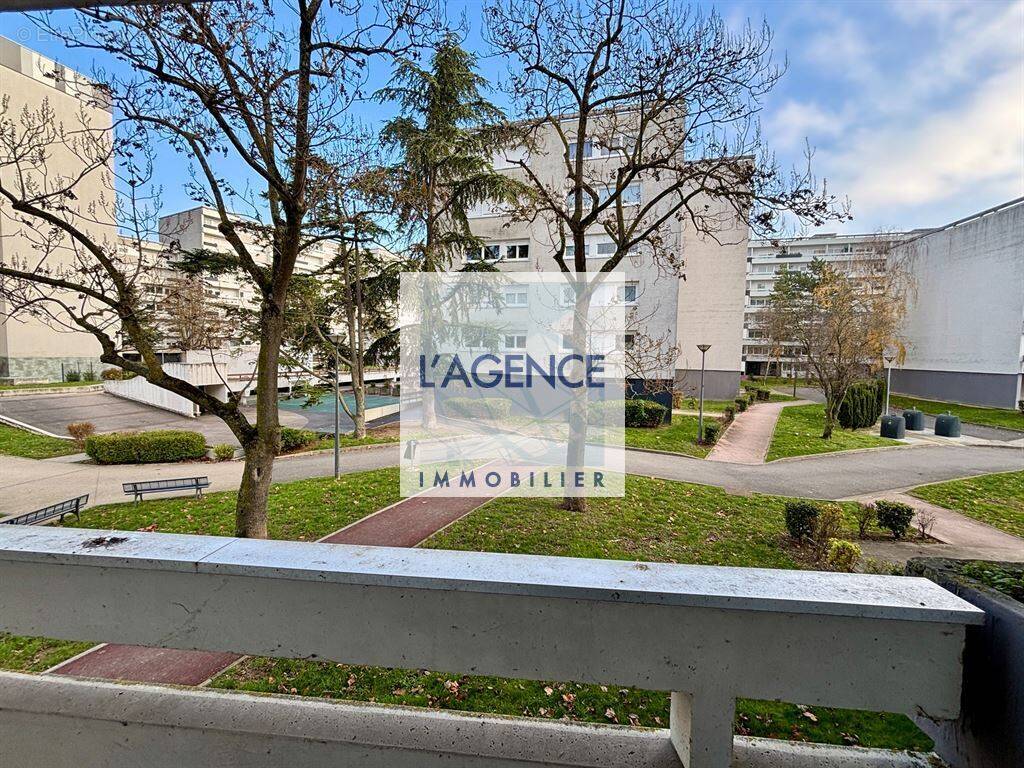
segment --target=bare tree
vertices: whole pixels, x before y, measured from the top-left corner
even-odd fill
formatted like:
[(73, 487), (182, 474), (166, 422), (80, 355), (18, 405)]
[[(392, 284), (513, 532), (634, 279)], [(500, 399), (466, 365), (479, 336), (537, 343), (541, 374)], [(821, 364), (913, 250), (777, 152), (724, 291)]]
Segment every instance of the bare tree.
[[(0, 265), (0, 295), (49, 314), (99, 339), (103, 362), (119, 366), (184, 397), (224, 420), (245, 449), (245, 465), (236, 508), (236, 534), (264, 538), (267, 530), (267, 498), (280, 437), (277, 405), (278, 371), (289, 289), (301, 258), (329, 238), (311, 220), (322, 192), (310, 170), (351, 132), (345, 111), (361, 94), (369, 60), (409, 55), (430, 17), (426, 0), (384, 0), (369, 9), (357, 1), (304, 0), (281, 7), (256, 0), (170, 4), (82, 10), (76, 28), (68, 31), (46, 17), (37, 22), (71, 48), (85, 49), (126, 63), (127, 76), (97, 74), (117, 116), (113, 138), (102, 128), (84, 126), (73, 133), (46, 114), (5, 115), (0, 130), (0, 196), (7, 212), (29, 223), (38, 233), (33, 258)], [(92, 235), (83, 220), (102, 221), (131, 229), (138, 219), (130, 210), (136, 192), (146, 180), (141, 158), (156, 140), (172, 146), (191, 165), (193, 198), (217, 210), (219, 232), (230, 245), (230, 253), (217, 255), (213, 269), (234, 269), (259, 298), (256, 419), (252, 422), (240, 409), (241, 392), (231, 393), (226, 402), (163, 370), (156, 348), (153, 319), (142, 301), (138, 275), (145, 268), (142, 250), (129, 257), (118, 244)], [(56, 179), (46, 157), (54, 143), (80, 156), (86, 171), (104, 176), (114, 191), (114, 175), (120, 173), (119, 195), (101, 200), (87, 210), (69, 203), (85, 174)], [(115, 340), (117, 328), (141, 358), (128, 360)], [(229, 213), (237, 205), (247, 205), (253, 216), (244, 220)], [(53, 257), (61, 249), (70, 255), (61, 261)]]
[(779, 277), (763, 315), (764, 327), (780, 336), (802, 353), (819, 381), (826, 399), (822, 438), (829, 439), (837, 422), (840, 406), (851, 384), (870, 370), (880, 367), (884, 351), (888, 348), (897, 350), (900, 357), (904, 351), (899, 334), (912, 284), (902, 260), (896, 258), (883, 243), (878, 245), (876, 257), (843, 267), (816, 259), (806, 271), (785, 271)]
[[(487, 36), (496, 53), (511, 61), (509, 82), (502, 87), (514, 99), (525, 156), (513, 161), (533, 191), (513, 213), (520, 218), (544, 221), (549, 231), (555, 260), (577, 292), (574, 338), (582, 350), (590, 297), (597, 283), (626, 260), (651, 259), (666, 276), (682, 276), (684, 266), (679, 237), (683, 226), (718, 241), (743, 238), (748, 221), (755, 231), (773, 230), (784, 211), (813, 224), (846, 216), (845, 207), (815, 182), (809, 171), (783, 173), (764, 146), (756, 119), (762, 97), (772, 89), (783, 72), (773, 64), (768, 26), (732, 32), (721, 18), (669, 0), (494, 0), (486, 8)], [(614, 245), (592, 279), (587, 277), (586, 237), (600, 232)], [(578, 428), (569, 444), (568, 466), (583, 465), (585, 415), (578, 411), (570, 419)], [(558, 172), (544, 175), (531, 164), (531, 155), (549, 154), (560, 159)], [(567, 509), (584, 509), (585, 498), (565, 499)]]
[(166, 294), (157, 305), (158, 323), (168, 344), (183, 351), (198, 350), (216, 350), (223, 346), (229, 338), (228, 327), (224, 309), (213, 301), (209, 295), (210, 288), (202, 279), (194, 276), (175, 275), (168, 280), (164, 287)]

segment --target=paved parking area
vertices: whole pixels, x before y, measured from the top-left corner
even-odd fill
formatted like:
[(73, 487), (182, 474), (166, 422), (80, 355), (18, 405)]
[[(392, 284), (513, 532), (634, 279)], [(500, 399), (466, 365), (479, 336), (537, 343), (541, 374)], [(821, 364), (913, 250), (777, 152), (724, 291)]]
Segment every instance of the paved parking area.
[[(217, 417), (205, 414), (197, 418), (191, 418), (101, 392), (88, 392), (1, 398), (0, 403), (0, 414), (58, 435), (66, 435), (66, 424), (85, 421), (93, 423), (98, 432), (127, 431), (146, 431), (162, 429), (194, 430), (203, 433), (210, 445), (225, 443), (237, 445), (237, 441), (226, 425)], [(289, 426), (306, 427), (307, 419), (301, 413), (280, 411), (281, 424)]]

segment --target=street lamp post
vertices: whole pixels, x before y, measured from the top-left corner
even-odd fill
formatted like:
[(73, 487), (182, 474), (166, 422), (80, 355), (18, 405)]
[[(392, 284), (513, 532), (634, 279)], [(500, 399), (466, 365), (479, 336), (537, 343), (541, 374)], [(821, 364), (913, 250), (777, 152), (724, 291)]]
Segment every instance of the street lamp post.
[(896, 359), (896, 351), (891, 349), (886, 349), (883, 353), (883, 359), (885, 363), (887, 371), (885, 405), (884, 414), (889, 416), (890, 402), (891, 378), (891, 372), (893, 363)]
[(329, 336), (333, 347), (334, 363), (334, 458), (334, 476), (336, 480), (340, 477), (340, 373), (339, 346), (343, 339), (340, 334), (334, 334)]
[(709, 344), (698, 344), (697, 347), (702, 353), (699, 398), (698, 438), (697, 442), (702, 445), (705, 441), (704, 439), (703, 420), (704, 396), (705, 355), (707, 351), (712, 346)]

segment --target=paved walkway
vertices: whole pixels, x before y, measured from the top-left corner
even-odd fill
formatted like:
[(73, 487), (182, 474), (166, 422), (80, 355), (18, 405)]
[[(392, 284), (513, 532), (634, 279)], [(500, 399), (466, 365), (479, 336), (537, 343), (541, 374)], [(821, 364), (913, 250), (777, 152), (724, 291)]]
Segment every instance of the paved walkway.
[(809, 404), (806, 400), (758, 403), (737, 414), (732, 422), (721, 436), (707, 457), (707, 461), (752, 465), (763, 464), (774, 433), (776, 423), (783, 408)]
[[(238, 654), (151, 648), (130, 645), (102, 644), (49, 670), (51, 674), (153, 683), (201, 686), (245, 657)], [(495, 496), (469, 497), (447, 497), (431, 490), (384, 508), (334, 533), (320, 539), (321, 543), (400, 547), (414, 547), (433, 534), (477, 508)]]

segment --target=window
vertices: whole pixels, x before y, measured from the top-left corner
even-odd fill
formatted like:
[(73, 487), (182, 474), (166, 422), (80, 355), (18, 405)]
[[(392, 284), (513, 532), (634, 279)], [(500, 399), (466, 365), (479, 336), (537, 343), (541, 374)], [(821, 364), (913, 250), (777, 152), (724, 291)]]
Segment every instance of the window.
[(561, 334), (561, 350), (573, 350), (573, 345), (572, 334)]
[[(567, 245), (565, 251), (565, 258), (569, 259), (573, 259), (575, 254), (575, 246), (571, 245)], [(584, 246), (584, 256), (585, 258), (589, 257), (590, 253), (590, 244), (586, 243)]]
[(518, 162), (528, 160), (528, 154), (525, 147), (517, 147), (515, 148), (509, 148), (496, 152), (492, 158), (492, 168), (496, 170), (518, 167)]
[(508, 290), (504, 294), (504, 302), (506, 307), (524, 307), (528, 306), (528, 295), (526, 291)]
[(527, 337), (525, 333), (519, 332), (504, 333), (504, 349), (525, 349)]
[(513, 244), (505, 246), (505, 256), (506, 260), (525, 260), (529, 258), (529, 244)]
[(636, 304), (638, 293), (638, 283), (634, 281), (627, 283), (619, 288), (619, 297), (622, 302), (626, 304)]
[(632, 350), (635, 344), (635, 333), (626, 333), (623, 338), (623, 349), (628, 350)]
[[(593, 156), (593, 144), (589, 141), (585, 141), (583, 145), (583, 157), (588, 158)], [(570, 142), (568, 150), (569, 160), (571, 161), (575, 158), (577, 150), (577, 142)]]
[(633, 205), (641, 203), (641, 189), (639, 183), (634, 183), (627, 186), (622, 193), (621, 198), (624, 205)]
[(603, 242), (597, 244), (597, 255), (613, 255), (616, 251), (617, 247), (615, 243), (611, 242)]
[(500, 257), (500, 245), (485, 245), (483, 248), (483, 256), (485, 261), (497, 261)]

